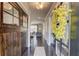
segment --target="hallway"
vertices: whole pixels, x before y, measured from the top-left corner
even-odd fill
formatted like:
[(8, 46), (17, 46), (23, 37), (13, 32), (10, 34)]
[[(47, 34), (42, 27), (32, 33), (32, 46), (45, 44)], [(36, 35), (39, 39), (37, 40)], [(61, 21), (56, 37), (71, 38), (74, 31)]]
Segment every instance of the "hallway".
[(79, 7), (79, 3), (69, 2), (0, 2), (0, 56), (66, 56), (79, 55), (79, 37), (79, 31), (78, 33), (79, 27), (79, 11), (78, 13)]
[(29, 56), (27, 55), (32, 56), (56, 56), (55, 52), (54, 48), (55, 49), (52, 45), (50, 47), (45, 43), (42, 42), (42, 40), (38, 40), (37, 46), (35, 47), (33, 47), (33, 46), (29, 48), (30, 50), (28, 52), (28, 49), (26, 49), (24, 54), (22, 55), (25, 56)]
[[(2, 20), (1, 24), (0, 29), (1, 27), (0, 32), (0, 40), (1, 38), (0, 45), (0, 55), (8, 56), (11, 55), (20, 56), (18, 55), (25, 56), (52, 56), (56, 55), (57, 46), (59, 45), (56, 46), (57, 43), (54, 42), (55, 38), (53, 34), (52, 36), (52, 33), (55, 33), (51, 31), (55, 29), (52, 29), (52, 25), (51, 24), (53, 19), (52, 18), (52, 10), (54, 10), (54, 8), (58, 8), (56, 6), (58, 5), (63, 6), (68, 3), (64, 3), (60, 2), (61, 3), (53, 2), (23, 2), (25, 3), (21, 2), (14, 3), (10, 2), (11, 3), (7, 2), (3, 2), (1, 3), (0, 4), (0, 8), (1, 6), (0, 13), (1, 11), (0, 18), (1, 22)], [(69, 50), (69, 46), (66, 52), (69, 54), (68, 52)], [(61, 52), (60, 49), (61, 48), (57, 49)], [(60, 54), (59, 52), (58, 56)], [(7, 52), (10, 51), (9, 53)]]

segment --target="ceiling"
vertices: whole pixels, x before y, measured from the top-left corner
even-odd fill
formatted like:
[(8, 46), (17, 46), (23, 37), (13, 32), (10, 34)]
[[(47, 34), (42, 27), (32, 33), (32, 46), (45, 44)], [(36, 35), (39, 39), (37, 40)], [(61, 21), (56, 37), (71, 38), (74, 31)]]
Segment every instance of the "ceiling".
[(45, 3), (45, 5), (47, 5), (45, 8), (41, 9), (36, 9), (33, 4), (35, 3), (29, 3), (29, 6), (31, 10), (31, 12), (33, 15), (32, 16), (38, 20), (42, 19), (40, 20), (44, 19), (48, 12), (52, 4), (53, 3)]
[[(53, 3), (53, 2), (42, 2), (42, 4), (44, 4), (43, 8), (40, 8), (40, 9), (36, 8), (36, 5), (37, 7), (40, 7), (36, 4), (34, 4), (39, 2), (22, 2), (23, 6), (25, 7), (25, 9), (28, 9), (30, 11), (30, 18), (32, 23), (33, 22), (33, 23), (37, 21), (37, 22), (43, 22), (47, 14), (50, 9)], [(40, 2), (39, 3), (40, 3)]]

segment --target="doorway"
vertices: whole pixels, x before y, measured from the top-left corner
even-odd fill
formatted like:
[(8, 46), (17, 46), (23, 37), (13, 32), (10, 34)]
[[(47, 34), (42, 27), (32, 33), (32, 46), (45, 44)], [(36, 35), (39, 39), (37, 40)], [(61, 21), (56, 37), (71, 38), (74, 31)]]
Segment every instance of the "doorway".
[(43, 42), (42, 37), (42, 31), (43, 27), (42, 29), (43, 26), (40, 24), (32, 24), (31, 27), (31, 34), (30, 32), (31, 36), (30, 34), (31, 41), (30, 41), (32, 46), (35, 46), (33, 47), (38, 46), (43, 46), (43, 44), (42, 40)]

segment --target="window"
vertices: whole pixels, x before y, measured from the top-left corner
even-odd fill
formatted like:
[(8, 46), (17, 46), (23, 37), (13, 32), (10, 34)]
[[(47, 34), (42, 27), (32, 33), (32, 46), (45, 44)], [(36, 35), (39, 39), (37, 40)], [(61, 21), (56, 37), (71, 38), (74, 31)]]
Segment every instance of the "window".
[(31, 33), (36, 32), (37, 32), (37, 25), (31, 25)]
[(3, 16), (4, 14), (3, 19), (3, 23), (10, 24), (17, 24), (15, 25), (19, 26), (19, 13), (17, 9), (16, 9), (11, 5), (9, 3), (5, 2), (3, 6)]
[(13, 23), (19, 26), (19, 19), (15, 17), (14, 16), (14, 20)]
[(19, 17), (19, 13), (14, 7), (13, 11), (14, 9), (14, 16)]
[(27, 27), (27, 17), (25, 16), (23, 16), (23, 27)]
[(3, 12), (3, 16), (4, 14), (3, 19), (3, 23), (10, 24), (14, 24), (12, 23), (13, 21), (13, 16), (12, 16), (5, 12)]

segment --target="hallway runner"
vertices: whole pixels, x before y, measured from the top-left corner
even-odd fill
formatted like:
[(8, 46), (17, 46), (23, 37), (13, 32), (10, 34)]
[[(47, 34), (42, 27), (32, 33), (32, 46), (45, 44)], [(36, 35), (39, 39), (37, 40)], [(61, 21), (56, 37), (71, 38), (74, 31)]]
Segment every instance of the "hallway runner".
[(35, 49), (34, 56), (46, 56), (45, 50), (44, 47), (36, 47)]

